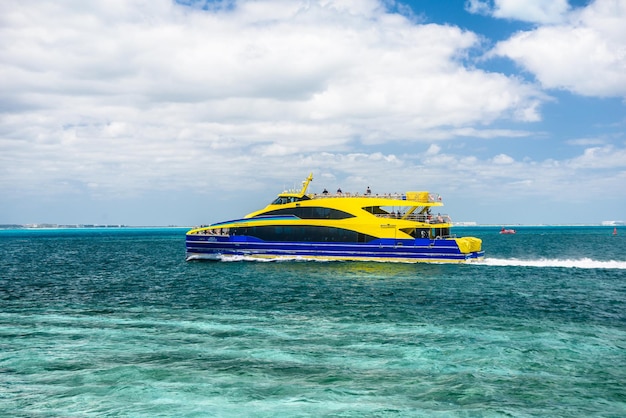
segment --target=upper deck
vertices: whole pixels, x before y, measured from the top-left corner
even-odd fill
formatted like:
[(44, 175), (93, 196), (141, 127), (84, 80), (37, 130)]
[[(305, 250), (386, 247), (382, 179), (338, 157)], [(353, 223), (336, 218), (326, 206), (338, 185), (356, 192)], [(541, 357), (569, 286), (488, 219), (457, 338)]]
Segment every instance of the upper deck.
[[(414, 192), (410, 191), (405, 193), (385, 193), (381, 194), (363, 193), (340, 192), (332, 193), (314, 193), (306, 194), (307, 197), (311, 199), (339, 198), (360, 198), (383, 199), (395, 200), (423, 204), (427, 204), (442, 203), (441, 195), (427, 192)], [(280, 195), (283, 196), (293, 196), (293, 193), (286, 192)]]
[[(310, 193), (304, 195), (295, 191), (285, 191), (265, 209), (246, 216), (255, 216), (266, 211), (272, 206), (294, 203), (298, 206), (306, 201), (308, 206), (315, 203), (310, 202), (321, 201), (334, 202), (331, 206), (339, 209), (356, 208), (364, 209), (379, 218), (410, 221), (433, 225), (434, 224), (448, 224), (452, 223), (450, 215), (438, 213), (433, 215), (430, 211), (430, 207), (435, 207), (443, 206), (440, 195), (427, 192), (388, 193), (383, 194), (339, 192), (333, 193)], [(367, 203), (371, 200), (371, 206)]]
[(286, 190), (279, 194), (274, 204), (278, 204), (289, 203), (297, 201), (333, 198), (367, 198), (393, 200), (421, 204), (425, 206), (442, 205), (442, 199), (440, 195), (426, 191), (408, 191), (404, 193), (371, 193), (369, 186), (365, 193), (361, 193), (343, 192), (340, 188), (334, 193), (329, 193), (326, 189), (321, 193), (307, 193), (308, 186), (313, 179), (312, 172), (302, 183), (302, 188), (299, 190), (294, 189), (290, 190)]

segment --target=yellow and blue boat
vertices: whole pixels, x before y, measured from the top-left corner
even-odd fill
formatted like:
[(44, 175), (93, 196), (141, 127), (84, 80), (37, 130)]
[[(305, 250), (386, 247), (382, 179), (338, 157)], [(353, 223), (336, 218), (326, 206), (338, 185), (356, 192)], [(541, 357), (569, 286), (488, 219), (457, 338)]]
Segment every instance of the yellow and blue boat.
[(485, 258), (481, 240), (474, 237), (457, 237), (451, 233), (452, 222), (449, 216), (434, 212), (443, 205), (440, 196), (423, 191), (411, 192), (400, 194), (373, 194), (368, 190), (362, 194), (343, 193), (339, 190), (335, 193), (307, 193), (308, 186), (314, 177), (310, 174), (299, 190), (284, 191), (265, 208), (251, 213), (240, 219), (226, 221), (190, 230), (186, 235), (186, 250), (187, 260), (220, 260), (240, 257), (246, 259), (306, 259), (400, 262), (466, 262)]

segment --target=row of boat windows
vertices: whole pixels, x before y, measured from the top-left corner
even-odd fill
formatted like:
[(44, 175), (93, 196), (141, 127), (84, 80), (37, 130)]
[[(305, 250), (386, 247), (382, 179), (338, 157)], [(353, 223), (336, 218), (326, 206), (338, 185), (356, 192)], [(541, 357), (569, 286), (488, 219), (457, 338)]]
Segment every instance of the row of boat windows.
[(432, 239), (438, 237), (445, 237), (450, 236), (450, 228), (417, 228), (413, 229), (400, 229), (409, 235), (414, 238), (427, 238)]
[(255, 237), (267, 241), (300, 242), (331, 242), (364, 243), (376, 239), (376, 237), (340, 228), (316, 226), (253, 226), (251, 227), (242, 227), (230, 228), (231, 235), (242, 235)]
[[(264, 216), (289, 215), (294, 215), (301, 219), (334, 219), (332, 220), (345, 219), (355, 217), (355, 215), (337, 209), (322, 207), (293, 207), (289, 208), (284, 208), (273, 210), (257, 215), (257, 217)], [(374, 215), (384, 216), (398, 217), (402, 216), (399, 211), (396, 216), (395, 212), (389, 212), (378, 206), (373, 206), (369, 207), (363, 207), (364, 210)], [(420, 215), (421, 218), (414, 215), (412, 219), (424, 222), (428, 221), (426, 215)]]
[[(376, 238), (376, 237), (341, 228), (318, 226), (264, 226), (242, 227), (232, 228), (229, 232), (233, 235), (242, 235), (255, 237), (267, 241), (306, 242), (356, 242), (361, 243), (368, 242)], [(403, 231), (414, 238), (431, 239), (450, 236), (450, 228), (418, 228), (416, 229), (408, 229)]]
[(302, 219), (344, 219), (354, 217), (354, 215), (337, 209), (321, 207), (294, 207), (292, 208), (286, 208), (278, 209), (266, 212), (258, 216), (279, 215), (294, 215)]

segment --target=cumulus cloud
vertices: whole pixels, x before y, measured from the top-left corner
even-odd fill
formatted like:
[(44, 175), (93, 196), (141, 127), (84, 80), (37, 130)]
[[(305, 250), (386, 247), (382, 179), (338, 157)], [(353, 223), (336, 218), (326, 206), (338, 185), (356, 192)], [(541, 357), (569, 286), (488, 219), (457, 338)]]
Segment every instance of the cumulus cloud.
[(427, 150), (426, 153), (426, 155), (434, 155), (438, 154), (441, 150), (441, 147), (435, 144), (431, 144)]
[[(484, 199), (493, 199), (494, 202), (509, 199), (515, 199), (521, 202), (528, 198), (567, 202), (586, 198), (584, 194), (606, 191), (623, 196), (624, 190), (623, 182), (626, 178), (626, 148), (613, 146), (587, 148), (577, 155), (558, 161), (550, 158), (543, 160), (527, 158), (517, 160), (506, 154), (497, 154), (489, 158), (470, 157), (452, 152), (439, 152), (435, 158), (427, 154), (403, 161), (402, 166), (410, 183), (408, 171), (419, 170), (419, 178), (441, 191), (466, 198), (471, 202), (477, 193)], [(502, 193), (503, 188), (507, 193)]]
[(549, 1), (541, 0), (468, 0), (466, 3), (466, 10), (471, 13), (490, 15), (497, 18), (511, 19), (543, 24), (560, 22), (563, 18), (566, 12), (570, 9), (567, 0), (553, 0)]
[[(368, 184), (381, 191), (390, 184), (496, 196), (499, 183), (521, 193), (557, 191), (564, 196), (587, 187), (619, 185), (624, 176), (607, 176), (598, 162), (609, 158), (615, 171), (624, 172), (621, 147), (594, 140), (571, 143), (588, 148), (576, 157), (561, 161), (533, 159), (495, 149), (499, 143), (522, 140), (532, 135), (532, 123), (542, 120), (541, 105), (548, 99), (538, 86), (514, 75), (492, 72), (472, 60), (486, 45), (480, 35), (452, 25), (422, 24), (406, 6), (385, 1), (285, 0), (174, 1), (168, 0), (64, 0), (49, 2), (7, 0), (0, 3), (0, 188), (3, 203), (20, 196), (26, 200), (73, 196), (105, 200), (160, 192), (202, 194), (223, 199), (227, 191), (268, 194), (266, 187), (315, 172), (313, 188), (325, 186), (360, 191)], [(601, 0), (580, 11), (563, 10), (563, 2), (532, 2), (525, 12), (517, 2), (500, 0), (494, 3), (471, 1), (470, 6), (497, 17), (551, 24), (498, 44), (493, 54), (510, 57), (535, 73), (543, 86), (584, 90), (582, 76), (575, 74), (585, 50), (560, 57), (576, 68), (559, 78), (549, 73), (551, 48), (532, 50), (530, 40), (553, 42), (542, 30), (584, 29), (595, 33), (589, 44), (607, 42), (594, 63), (601, 63), (587, 82), (589, 93), (619, 91), (620, 40), (619, 8), (611, 12), (599, 7), (612, 4)]]
[(574, 93), (586, 96), (609, 97), (626, 97), (626, 10), (626, 0), (597, 0), (583, 8), (570, 11), (559, 24), (541, 26), (534, 30), (521, 32), (508, 39), (497, 44), (492, 53), (498, 56), (508, 57), (533, 74), (545, 88), (569, 90)]
[[(341, 186), (344, 191), (359, 191), (368, 184), (374, 192), (387, 191), (388, 178), (393, 177), (393, 184), (429, 189), (433, 191), (443, 193), (445, 198), (453, 196), (461, 201), (478, 203), (477, 197), (494, 205), (510, 200), (516, 200), (520, 206), (530, 198), (544, 202), (553, 201), (567, 202), (568, 208), (574, 200), (585, 199), (587, 194), (607, 190), (618, 195), (623, 195), (626, 176), (626, 149), (614, 146), (592, 147), (585, 149), (571, 157), (560, 160), (526, 158), (516, 159), (504, 153), (497, 153), (481, 158), (452, 150), (445, 150), (436, 145), (431, 145), (419, 154), (388, 155), (382, 154), (312, 154), (307, 158), (311, 166), (324, 167), (312, 185), (315, 190), (321, 191), (323, 187), (334, 187)], [(349, 175), (340, 185), (336, 178), (322, 175), (325, 171), (341, 173), (348, 167)], [(376, 164), (370, 164), (375, 158)]]
[(501, 165), (505, 165), (514, 163), (514, 159), (511, 157), (505, 154), (497, 154), (493, 159), (493, 163), (496, 164)]
[(236, 164), (253, 172), (272, 160), (300, 154), (329, 151), (350, 153), (357, 144), (377, 144), (393, 141), (415, 142), (457, 138), (456, 130), (489, 131), (489, 125), (499, 120), (538, 121), (538, 107), (544, 98), (536, 88), (515, 78), (463, 65), (469, 50), (480, 47), (479, 36), (450, 25), (420, 24), (402, 14), (389, 12), (381, 1), (292, 1), (278, 0), (215, 2), (178, 4), (169, 0), (114, 0), (41, 2), (8, 0), (0, 4), (0, 60), (2, 176), (4, 187), (36, 192), (43, 183), (49, 193), (56, 188), (135, 193), (148, 187), (177, 188), (202, 174), (220, 179)]
[(466, 0), (465, 4), (465, 8), (469, 13), (487, 15), (492, 13), (492, 8), (491, 4), (487, 1), (483, 0)]
[(606, 146), (586, 148), (582, 154), (568, 162), (569, 165), (575, 168), (591, 168), (603, 170), (616, 168), (623, 169), (626, 167), (626, 149), (618, 149), (611, 145)]

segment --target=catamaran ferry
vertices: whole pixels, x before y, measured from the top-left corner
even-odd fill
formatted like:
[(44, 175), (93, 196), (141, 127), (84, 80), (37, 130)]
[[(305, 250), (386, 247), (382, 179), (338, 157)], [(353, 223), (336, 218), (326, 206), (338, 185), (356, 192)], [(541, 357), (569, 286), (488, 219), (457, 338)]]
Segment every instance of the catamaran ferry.
[(362, 194), (343, 193), (340, 189), (335, 193), (307, 193), (307, 188), (314, 177), (311, 173), (299, 189), (280, 193), (276, 199), (263, 209), (250, 213), (243, 218), (221, 222), (188, 231), (186, 235), (186, 260), (220, 260), (239, 256), (245, 259), (304, 259), (402, 262), (465, 262), (484, 258), (484, 253), (481, 249), (482, 240), (472, 237), (457, 237), (450, 233), (452, 223), (449, 216), (435, 213), (436, 208), (443, 206), (440, 196), (426, 192), (407, 192), (403, 194), (373, 194), (368, 190)]

